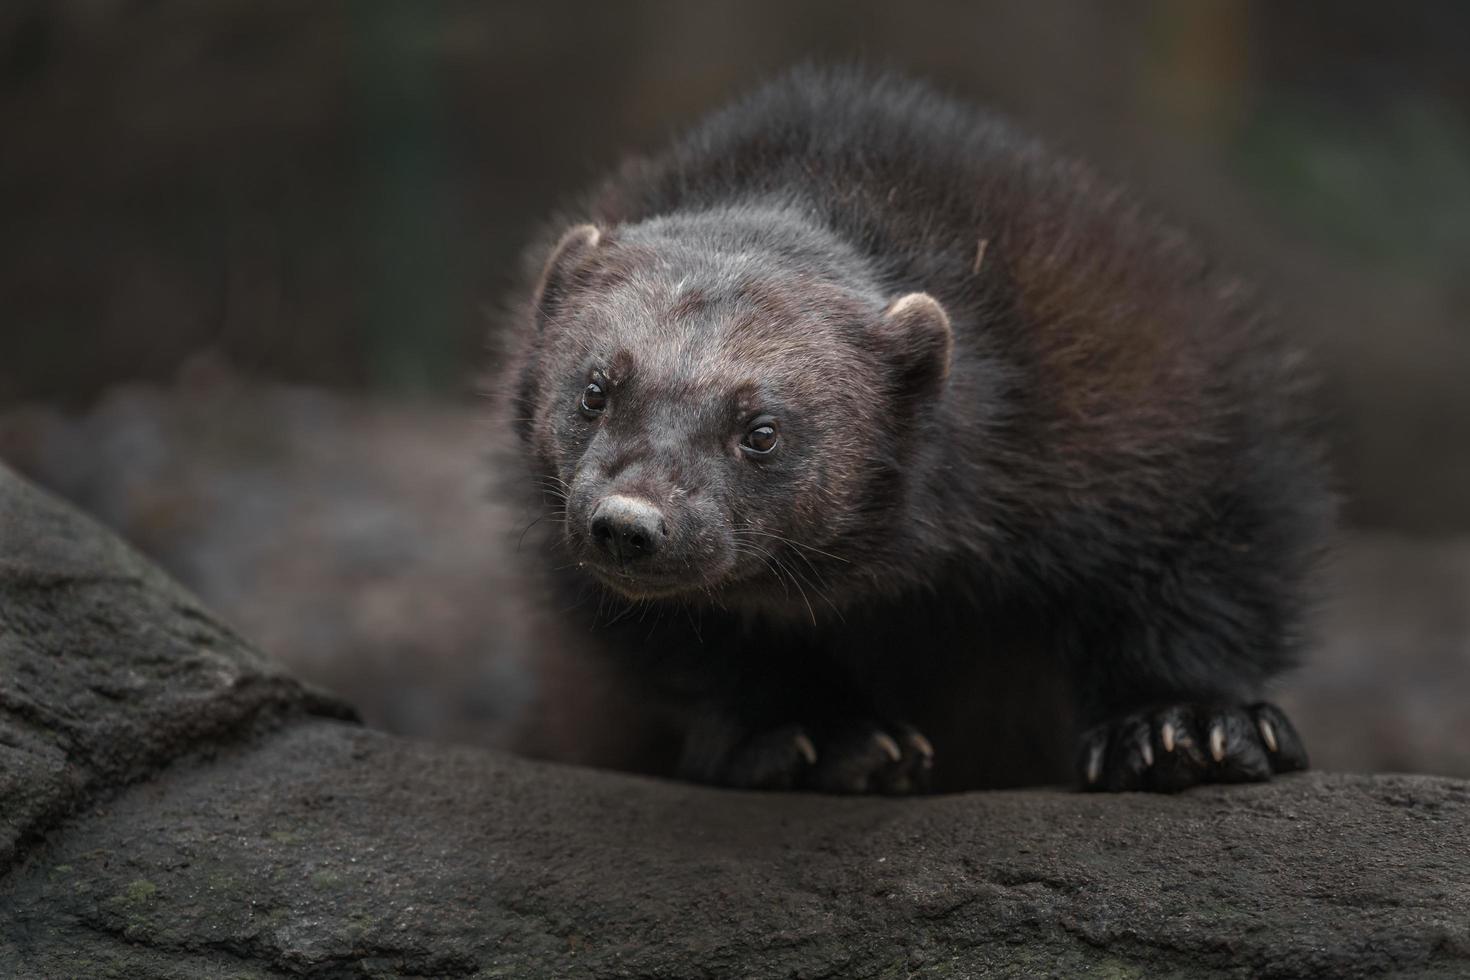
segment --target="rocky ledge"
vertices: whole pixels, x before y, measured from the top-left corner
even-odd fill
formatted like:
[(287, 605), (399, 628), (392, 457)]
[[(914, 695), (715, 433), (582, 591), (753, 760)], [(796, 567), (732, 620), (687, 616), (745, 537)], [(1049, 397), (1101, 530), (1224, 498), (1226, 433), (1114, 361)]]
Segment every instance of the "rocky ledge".
[(1331, 977), (1470, 975), (1470, 783), (1428, 777), (1307, 774), (1254, 787), (1200, 789), (1175, 797), (1024, 791), (899, 800), (732, 793), (523, 760), (481, 750), (399, 738), (358, 727), (348, 707), (293, 680), (217, 622), (178, 586), (96, 525), (0, 468), (0, 976), (20, 978), (511, 977)]

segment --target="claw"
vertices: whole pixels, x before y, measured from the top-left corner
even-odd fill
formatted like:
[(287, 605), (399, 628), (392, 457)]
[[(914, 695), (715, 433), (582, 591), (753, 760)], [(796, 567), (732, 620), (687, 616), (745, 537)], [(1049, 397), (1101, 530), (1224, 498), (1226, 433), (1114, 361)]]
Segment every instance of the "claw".
[(1209, 749), (1211, 756), (1216, 763), (1222, 762), (1225, 757), (1225, 732), (1223, 726), (1217, 724), (1212, 726), (1209, 733)]
[(920, 756), (922, 763), (925, 767), (932, 766), (935, 754), (935, 750), (931, 742), (922, 734), (916, 731), (910, 731), (907, 736), (907, 740)]
[(1264, 718), (1257, 718), (1257, 725), (1266, 748), (1273, 753), (1278, 752), (1278, 743), (1274, 729), (1270, 722)]
[(793, 740), (797, 749), (806, 761), (808, 765), (815, 765), (818, 757), (817, 751), (814, 743), (805, 733), (797, 733)]
[(902, 760), (902, 750), (896, 741), (889, 734), (882, 732), (875, 732), (872, 737), (882, 750), (890, 757), (891, 761), (896, 763)]
[(1173, 724), (1169, 722), (1164, 722), (1160, 728), (1160, 739), (1164, 751), (1172, 753), (1174, 751), (1176, 743), (1176, 732)]
[(1103, 759), (1104, 745), (1100, 743), (1093, 746), (1090, 750), (1086, 770), (1086, 780), (1089, 785), (1096, 785), (1101, 778)]

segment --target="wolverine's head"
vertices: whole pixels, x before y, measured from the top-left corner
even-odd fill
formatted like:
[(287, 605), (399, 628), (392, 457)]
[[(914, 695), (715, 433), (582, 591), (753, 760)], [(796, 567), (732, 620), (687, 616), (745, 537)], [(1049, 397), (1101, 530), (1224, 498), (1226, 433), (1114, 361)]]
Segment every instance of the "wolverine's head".
[(864, 262), (848, 249), (777, 212), (721, 210), (605, 229), (583, 224), (568, 230), (550, 253), (536, 290), (515, 394), (517, 425), (552, 506), (564, 516), (564, 540), (579, 565), (617, 592), (636, 599), (706, 593), (722, 601), (803, 595), (868, 552), (903, 493), (905, 441), (945, 384), (953, 339), (945, 310), (926, 293), (882, 296)]

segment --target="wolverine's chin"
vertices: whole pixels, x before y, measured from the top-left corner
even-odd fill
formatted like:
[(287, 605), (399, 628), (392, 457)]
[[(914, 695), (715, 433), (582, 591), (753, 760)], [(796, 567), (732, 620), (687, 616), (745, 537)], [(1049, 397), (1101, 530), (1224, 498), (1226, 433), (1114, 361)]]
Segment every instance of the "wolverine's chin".
[(590, 562), (584, 562), (581, 566), (606, 587), (626, 598), (636, 600), (665, 599), (690, 594), (699, 590), (702, 583), (691, 575), (681, 577), (630, 573), (619, 569), (609, 568)]

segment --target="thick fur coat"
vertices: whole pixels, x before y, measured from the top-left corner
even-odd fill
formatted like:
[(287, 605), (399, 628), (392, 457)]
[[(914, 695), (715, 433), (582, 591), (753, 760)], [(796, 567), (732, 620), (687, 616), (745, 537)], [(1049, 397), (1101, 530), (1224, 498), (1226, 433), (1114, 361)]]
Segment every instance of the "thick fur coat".
[(1247, 288), (1213, 266), (1188, 239), (1077, 162), (1055, 156), (998, 120), (910, 81), (858, 71), (795, 71), (707, 118), (661, 153), (627, 162), (532, 251), (536, 279), (513, 322), (497, 391), (556, 530), (546, 560), (563, 598), (667, 726), (667, 743), (639, 766), (733, 786), (893, 792), (1057, 781), (1072, 769), (1091, 788), (1177, 789), (1200, 781), (1255, 779), (1306, 764), (1291, 724), (1261, 698), (1267, 682), (1295, 662), (1312, 569), (1332, 522), (1321, 451), (1308, 419), (1303, 358), (1252, 306)]

